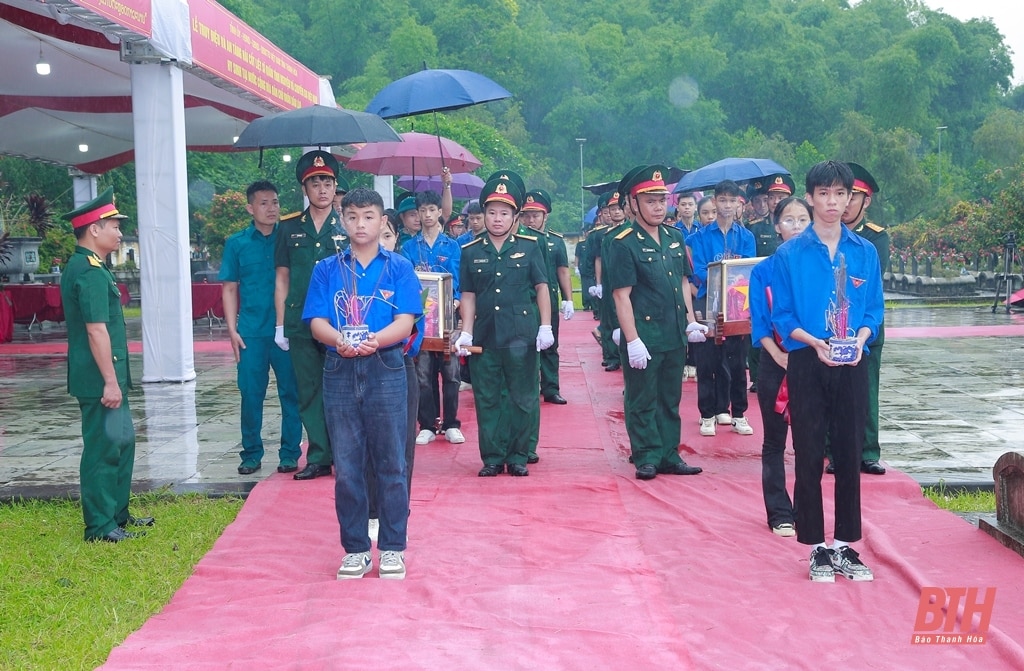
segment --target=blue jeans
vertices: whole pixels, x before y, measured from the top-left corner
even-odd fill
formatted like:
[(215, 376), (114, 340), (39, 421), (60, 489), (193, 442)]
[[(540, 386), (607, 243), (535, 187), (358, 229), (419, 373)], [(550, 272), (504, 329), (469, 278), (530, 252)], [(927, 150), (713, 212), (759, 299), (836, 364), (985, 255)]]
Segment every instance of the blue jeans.
[(407, 376), (401, 347), (394, 347), (367, 357), (343, 358), (329, 351), (324, 364), (323, 381), (324, 406), (336, 473), (335, 492), (336, 511), (341, 533), (341, 543), (346, 553), (368, 552), (371, 547), (368, 531), (369, 507), (366, 477), (367, 465), (374, 470), (377, 480), (377, 508), (380, 520), (378, 547), (381, 551), (405, 549), (409, 503), (405, 446), (407, 427)]
[(295, 464), (301, 455), (302, 426), (299, 412), (297, 384), (290, 356), (276, 345), (272, 337), (245, 337), (246, 348), (241, 350), (237, 370), (237, 382), (241, 397), (241, 423), (242, 445), (241, 458), (243, 462), (260, 463), (264, 454), (262, 432), (264, 408), (269, 380), (269, 371), (272, 366), (275, 374), (281, 409), (280, 461)]

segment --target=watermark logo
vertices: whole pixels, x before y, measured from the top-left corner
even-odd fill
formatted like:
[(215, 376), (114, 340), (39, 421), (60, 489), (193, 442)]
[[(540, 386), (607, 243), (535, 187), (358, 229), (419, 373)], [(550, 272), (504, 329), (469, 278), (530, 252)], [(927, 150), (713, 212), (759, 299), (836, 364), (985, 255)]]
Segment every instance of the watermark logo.
[(978, 645), (987, 643), (987, 634), (992, 614), (996, 591), (995, 587), (983, 588), (971, 587), (923, 587), (921, 593), (911, 644), (940, 645)]

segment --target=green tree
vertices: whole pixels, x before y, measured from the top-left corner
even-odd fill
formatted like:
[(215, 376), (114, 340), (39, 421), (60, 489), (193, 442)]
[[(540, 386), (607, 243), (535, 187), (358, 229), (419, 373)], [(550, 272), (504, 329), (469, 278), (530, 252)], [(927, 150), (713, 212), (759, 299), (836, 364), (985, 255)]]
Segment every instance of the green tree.
[(195, 212), (194, 217), (201, 225), (201, 243), (206, 249), (209, 254), (211, 264), (215, 267), (219, 266), (226, 238), (235, 232), (243, 229), (247, 224), (250, 218), (245, 209), (247, 202), (244, 192), (231, 190), (223, 193), (214, 195), (208, 210), (204, 212)]

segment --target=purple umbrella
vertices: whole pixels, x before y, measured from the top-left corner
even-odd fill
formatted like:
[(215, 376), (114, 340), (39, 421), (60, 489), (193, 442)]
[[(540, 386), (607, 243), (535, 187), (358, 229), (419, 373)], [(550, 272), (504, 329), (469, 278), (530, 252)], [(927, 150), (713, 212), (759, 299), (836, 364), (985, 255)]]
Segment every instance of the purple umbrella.
[[(483, 180), (475, 175), (467, 173), (457, 173), (452, 175), (452, 197), (460, 199), (470, 199), (478, 197), (484, 185)], [(397, 185), (409, 191), (415, 192), (432, 191), (441, 192), (442, 184), (440, 176), (422, 177), (402, 176), (397, 179)]]

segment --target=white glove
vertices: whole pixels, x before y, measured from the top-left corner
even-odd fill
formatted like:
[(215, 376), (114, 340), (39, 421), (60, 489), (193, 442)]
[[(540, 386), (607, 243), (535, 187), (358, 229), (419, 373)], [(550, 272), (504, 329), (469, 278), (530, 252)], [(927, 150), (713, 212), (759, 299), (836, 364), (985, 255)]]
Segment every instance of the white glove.
[(627, 350), (630, 367), (637, 369), (646, 369), (648, 360), (650, 360), (651, 356), (642, 340), (638, 338), (627, 343)]
[(290, 346), (288, 338), (284, 335), (284, 325), (279, 325), (275, 327), (274, 343), (283, 351), (289, 351)]
[(459, 355), (462, 356), (470, 356), (472, 353), (464, 348), (473, 346), (473, 337), (471, 333), (462, 331), (455, 342), (455, 346)]
[(617, 328), (613, 330), (611, 337), (612, 340), (617, 347), (620, 343), (621, 333), (621, 328)]
[(581, 276), (580, 271), (578, 267), (576, 267), (575, 269), (574, 267), (575, 274), (578, 278), (579, 277)]
[(564, 300), (561, 304), (561, 314), (565, 320), (571, 320), (574, 315), (574, 309), (573, 302), (568, 300)]
[(692, 322), (686, 327), (687, 340), (692, 343), (698, 343), (707, 341), (705, 335), (709, 330), (707, 326), (696, 322)]
[(590, 287), (587, 292), (593, 297), (600, 299), (603, 299), (602, 285), (601, 284)]
[(554, 338), (551, 325), (540, 325), (536, 339), (536, 348), (538, 352), (550, 348), (554, 343)]

